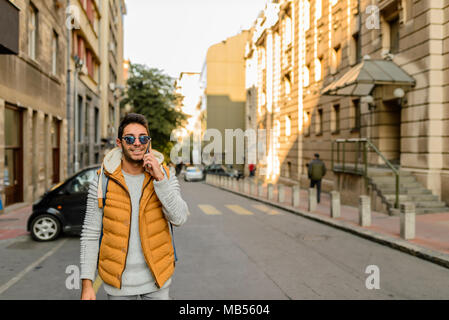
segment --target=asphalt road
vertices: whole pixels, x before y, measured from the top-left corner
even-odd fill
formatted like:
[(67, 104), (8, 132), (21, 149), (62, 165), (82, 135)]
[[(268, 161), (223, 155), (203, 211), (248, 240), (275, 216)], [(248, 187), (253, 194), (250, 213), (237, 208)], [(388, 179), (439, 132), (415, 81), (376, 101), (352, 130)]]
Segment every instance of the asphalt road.
[[(175, 242), (179, 259), (170, 292), (172, 299), (190, 299), (194, 300), (211, 299), (348, 299), (449, 299), (449, 269), (442, 267), (345, 232), (219, 189), (200, 182), (181, 182), (182, 194), (189, 206), (190, 214), (187, 224), (175, 229)], [(79, 238), (65, 236), (51, 243), (35, 243), (28, 235), (15, 238), (0, 241), (0, 300), (11, 299), (79, 299), (80, 289), (75, 285), (76, 269), (79, 265)], [(365, 273), (368, 266), (377, 266), (379, 289), (368, 289), (365, 282), (376, 283), (372, 279), (376, 274)], [(96, 298), (107, 299), (104, 290), (101, 285)]]

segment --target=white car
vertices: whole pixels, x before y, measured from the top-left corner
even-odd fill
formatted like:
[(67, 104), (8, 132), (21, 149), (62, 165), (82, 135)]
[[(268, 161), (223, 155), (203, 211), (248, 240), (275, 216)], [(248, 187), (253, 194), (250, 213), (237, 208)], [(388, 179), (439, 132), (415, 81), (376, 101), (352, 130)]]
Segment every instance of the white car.
[(204, 177), (201, 169), (197, 167), (191, 166), (192, 167), (187, 167), (187, 168), (184, 174), (184, 180), (187, 181), (203, 180)]

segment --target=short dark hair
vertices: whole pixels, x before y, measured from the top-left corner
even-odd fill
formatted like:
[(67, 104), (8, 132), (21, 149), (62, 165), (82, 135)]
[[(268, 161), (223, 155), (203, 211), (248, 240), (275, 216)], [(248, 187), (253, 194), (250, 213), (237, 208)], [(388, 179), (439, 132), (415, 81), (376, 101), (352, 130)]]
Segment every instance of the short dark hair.
[(316, 153), (313, 155), (317, 158), (319, 158), (321, 156), (317, 153)]
[(146, 128), (148, 135), (149, 133), (149, 128), (148, 123), (145, 117), (141, 114), (133, 113), (128, 113), (121, 121), (118, 130), (118, 138), (121, 140), (123, 136), (123, 132), (125, 127), (130, 124), (135, 123), (140, 124)]

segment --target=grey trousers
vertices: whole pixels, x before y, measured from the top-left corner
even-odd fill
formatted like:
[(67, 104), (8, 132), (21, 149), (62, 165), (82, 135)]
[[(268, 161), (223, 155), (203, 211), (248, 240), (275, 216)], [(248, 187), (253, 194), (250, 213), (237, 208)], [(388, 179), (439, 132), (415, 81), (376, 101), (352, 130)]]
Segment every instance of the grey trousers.
[(140, 295), (136, 295), (120, 296), (113, 296), (108, 294), (108, 300), (137, 300), (139, 296), (140, 296), (141, 300), (170, 300), (169, 293), (169, 287), (167, 287), (154, 292), (149, 293)]

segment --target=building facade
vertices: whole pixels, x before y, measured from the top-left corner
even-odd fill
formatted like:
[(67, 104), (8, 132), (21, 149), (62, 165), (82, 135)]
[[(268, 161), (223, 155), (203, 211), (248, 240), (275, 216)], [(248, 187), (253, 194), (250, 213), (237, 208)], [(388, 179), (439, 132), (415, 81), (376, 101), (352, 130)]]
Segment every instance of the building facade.
[(124, 0), (97, 1), (93, 0), (72, 0), (68, 1), (52, 0), (16, 1), (0, 0), (0, 27), (7, 23), (12, 32), (1, 32), (0, 43), (0, 195), (5, 206), (21, 203), (31, 203), (51, 187), (82, 168), (100, 162), (111, 138), (115, 137), (118, 124), (119, 101), (120, 95), (117, 89), (123, 88), (123, 16), (126, 12)]
[[(124, 95), (127, 76), (125, 78), (125, 67), (129, 67), (129, 62), (125, 63), (124, 56), (124, 31), (123, 18), (126, 13), (126, 6), (124, 0), (100, 1), (101, 23), (100, 49), (101, 55), (101, 91), (101, 109), (100, 120), (101, 126), (102, 150), (105, 151), (114, 146), (120, 120), (120, 101)], [(105, 155), (103, 151), (100, 156), (100, 160)]]
[[(17, 22), (19, 28), (16, 54), (0, 54), (0, 193), (4, 205), (9, 206), (17, 203), (26, 202), (30, 203), (44, 193), (47, 188), (63, 179), (67, 174), (66, 165), (67, 159), (66, 82), (66, 66), (65, 53), (67, 44), (65, 26), (65, 11), (58, 1), (36, 1), (19, 0), (13, 2), (18, 12)], [(2, 6), (12, 4), (8, 1), (2, 0)], [(7, 12), (2, 9), (0, 16)], [(6, 33), (3, 28), (2, 34)]]
[(222, 151), (213, 155), (216, 161), (220, 159), (224, 164), (226, 155), (233, 153), (233, 159), (230, 164), (243, 171), (244, 157), (238, 158), (236, 151), (236, 142), (227, 151), (225, 141), (225, 129), (235, 129), (245, 130), (245, 106), (246, 102), (245, 83), (245, 63), (244, 56), (246, 43), (250, 32), (246, 30), (238, 34), (212, 46), (208, 50), (203, 69), (200, 76), (200, 82), (204, 91), (201, 101), (201, 106), (206, 112), (206, 121), (207, 129), (215, 129), (219, 131), (222, 137)]
[[(323, 190), (341, 190), (343, 203), (356, 204), (359, 194), (368, 193), (372, 195), (374, 203), (379, 203), (379, 210), (391, 212), (387, 197), (395, 192), (383, 190), (384, 186), (368, 175), (367, 181), (359, 170), (364, 162), (362, 145), (366, 145), (368, 139), (373, 146), (369, 148), (367, 154), (368, 171), (376, 169), (390, 171), (390, 166), (411, 177), (403, 179), (404, 194), (400, 197), (405, 201), (414, 201), (423, 213), (445, 211), (449, 200), (448, 176), (449, 158), (445, 147), (448, 143), (448, 95), (449, 7), (448, 1), (401, 0), (299, 0), (295, 1), (270, 1), (255, 25), (255, 35), (251, 44), (258, 55), (258, 125), (273, 129), (275, 143), (271, 143), (273, 159), (272, 166), (264, 178), (277, 181), (292, 179), (305, 187), (309, 184), (305, 164), (312, 159), (314, 153), (319, 153), (329, 170), (323, 181)], [(418, 195), (412, 197), (408, 188), (413, 184)], [(284, 45), (289, 42), (291, 24), (291, 54)], [(347, 168), (341, 171), (344, 158)], [(341, 142), (347, 139), (344, 150)]]

